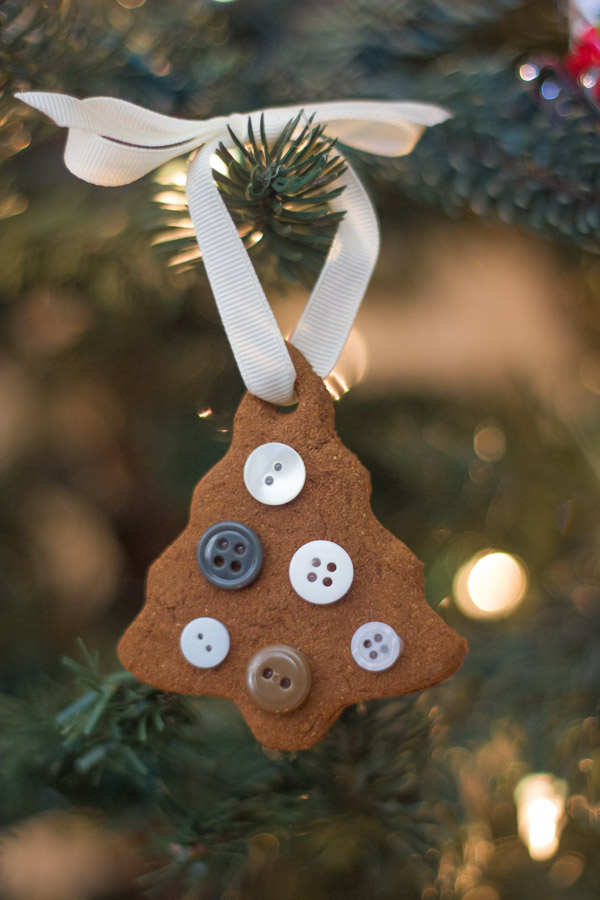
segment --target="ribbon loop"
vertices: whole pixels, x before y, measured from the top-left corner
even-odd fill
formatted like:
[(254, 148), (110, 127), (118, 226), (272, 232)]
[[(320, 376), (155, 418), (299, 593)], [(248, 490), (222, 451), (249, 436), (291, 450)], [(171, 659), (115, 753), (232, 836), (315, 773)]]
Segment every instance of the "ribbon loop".
[[(169, 160), (202, 147), (188, 168), (187, 194), (190, 213), (205, 267), (229, 341), (248, 391), (277, 405), (290, 401), (296, 374), (284, 341), (253, 266), (212, 177), (211, 158), (220, 142), (232, 146), (228, 125), (241, 142), (247, 140), (249, 118), (255, 133), (259, 133), (261, 115), (267, 140), (274, 140), (303, 107), (288, 106), (200, 121), (171, 118), (119, 99), (99, 97), (82, 100), (55, 93), (27, 92), (15, 96), (51, 117), (56, 123), (69, 129), (65, 155), (66, 165), (73, 174), (93, 184), (116, 186), (131, 183)], [(367, 193), (349, 165), (342, 177), (345, 192), (331, 201), (332, 208), (347, 211), (340, 223), (321, 272), (291, 340), (321, 377), (327, 377), (339, 358), (372, 273), (379, 251), (379, 233), (376, 215)], [(426, 126), (436, 125), (450, 116), (444, 109), (428, 104), (387, 101), (341, 101), (307, 106), (305, 111), (343, 143), (361, 151), (389, 157), (409, 153)]]

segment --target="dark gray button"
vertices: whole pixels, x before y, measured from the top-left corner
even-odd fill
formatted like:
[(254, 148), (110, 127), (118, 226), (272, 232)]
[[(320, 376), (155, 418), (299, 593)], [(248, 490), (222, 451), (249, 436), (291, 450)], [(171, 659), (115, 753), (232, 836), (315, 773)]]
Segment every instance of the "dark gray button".
[(225, 589), (239, 589), (251, 583), (260, 572), (263, 561), (263, 550), (260, 540), (254, 531), (242, 523), (231, 521), (224, 521), (216, 524), (207, 529), (199, 540), (197, 551), (197, 562), (200, 570), (210, 583)]

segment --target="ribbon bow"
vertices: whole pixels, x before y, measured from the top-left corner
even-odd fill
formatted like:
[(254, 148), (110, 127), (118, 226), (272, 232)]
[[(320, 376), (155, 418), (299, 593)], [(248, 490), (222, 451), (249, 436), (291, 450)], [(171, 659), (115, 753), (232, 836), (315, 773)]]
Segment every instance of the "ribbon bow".
[[(244, 245), (212, 178), (211, 157), (220, 143), (232, 146), (228, 126), (243, 143), (248, 137), (248, 118), (257, 134), (262, 114), (267, 140), (273, 140), (303, 107), (290, 106), (203, 120), (175, 119), (114, 98), (95, 97), (81, 101), (67, 95), (26, 91), (15, 96), (48, 115), (59, 125), (69, 128), (65, 154), (67, 169), (84, 180), (98, 185), (117, 186), (131, 183), (171, 159), (201, 147), (189, 166), (186, 191), (190, 213), (207, 273), (223, 323), (244, 382), (250, 392), (274, 404), (288, 403), (293, 393), (295, 371), (283, 339)], [(347, 211), (340, 223), (321, 272), (291, 340), (321, 377), (327, 377), (339, 358), (374, 267), (379, 251), (378, 223), (372, 204), (353, 170), (349, 166), (341, 179), (346, 187), (342, 197), (333, 199), (330, 206)], [(410, 102), (344, 101), (310, 105), (304, 109), (314, 116), (315, 123), (327, 123), (327, 132), (354, 149), (385, 156), (399, 156), (410, 152), (425, 127), (445, 121), (449, 114), (437, 106)]]

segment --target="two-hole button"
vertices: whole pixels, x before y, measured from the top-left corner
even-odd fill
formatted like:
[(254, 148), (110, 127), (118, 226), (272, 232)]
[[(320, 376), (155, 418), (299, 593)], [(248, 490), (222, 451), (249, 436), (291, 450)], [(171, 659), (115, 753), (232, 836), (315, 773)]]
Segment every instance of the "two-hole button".
[(301, 705), (308, 695), (311, 687), (311, 672), (307, 658), (302, 652), (286, 645), (273, 645), (262, 648), (249, 661), (246, 671), (246, 684), (249, 695), (257, 706), (267, 711), (280, 713), (290, 711)]
[(198, 668), (212, 668), (220, 664), (227, 657), (230, 647), (230, 638), (228, 630), (225, 625), (218, 620), (210, 617), (199, 617), (189, 622), (183, 629), (180, 636), (180, 648), (183, 655), (188, 662)]
[(263, 561), (263, 550), (260, 540), (254, 531), (242, 523), (231, 521), (216, 523), (206, 530), (200, 539), (197, 549), (197, 562), (201, 572), (209, 582), (218, 587), (226, 589), (239, 589), (251, 583), (260, 572)]
[(305, 484), (306, 472), (304, 462), (295, 449), (283, 443), (271, 442), (259, 446), (248, 456), (244, 468), (244, 481), (247, 489), (253, 498), (266, 505), (281, 505), (289, 502), (299, 494)]

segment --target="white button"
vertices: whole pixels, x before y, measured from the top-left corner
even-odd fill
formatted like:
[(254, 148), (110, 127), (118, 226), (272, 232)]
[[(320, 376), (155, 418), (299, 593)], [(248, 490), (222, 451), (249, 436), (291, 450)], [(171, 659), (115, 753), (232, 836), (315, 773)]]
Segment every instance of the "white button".
[(181, 651), (188, 662), (199, 668), (212, 668), (220, 664), (227, 657), (230, 647), (230, 639), (228, 630), (219, 620), (209, 617), (201, 617), (190, 621), (183, 629), (180, 638)]
[(302, 598), (314, 604), (323, 605), (337, 601), (347, 593), (353, 581), (354, 571), (352, 560), (346, 551), (338, 544), (325, 540), (316, 540), (303, 545), (295, 553), (290, 561), (289, 576), (293, 588)]
[(268, 505), (279, 505), (289, 502), (299, 494), (305, 484), (306, 470), (302, 457), (291, 447), (282, 443), (266, 443), (256, 448), (247, 458), (244, 468), (244, 482), (250, 494), (261, 503)]
[(359, 627), (354, 634), (351, 641), (351, 652), (356, 663), (363, 668), (370, 671), (382, 671), (391, 667), (399, 657), (404, 647), (403, 641), (391, 626), (381, 622), (368, 622)]

